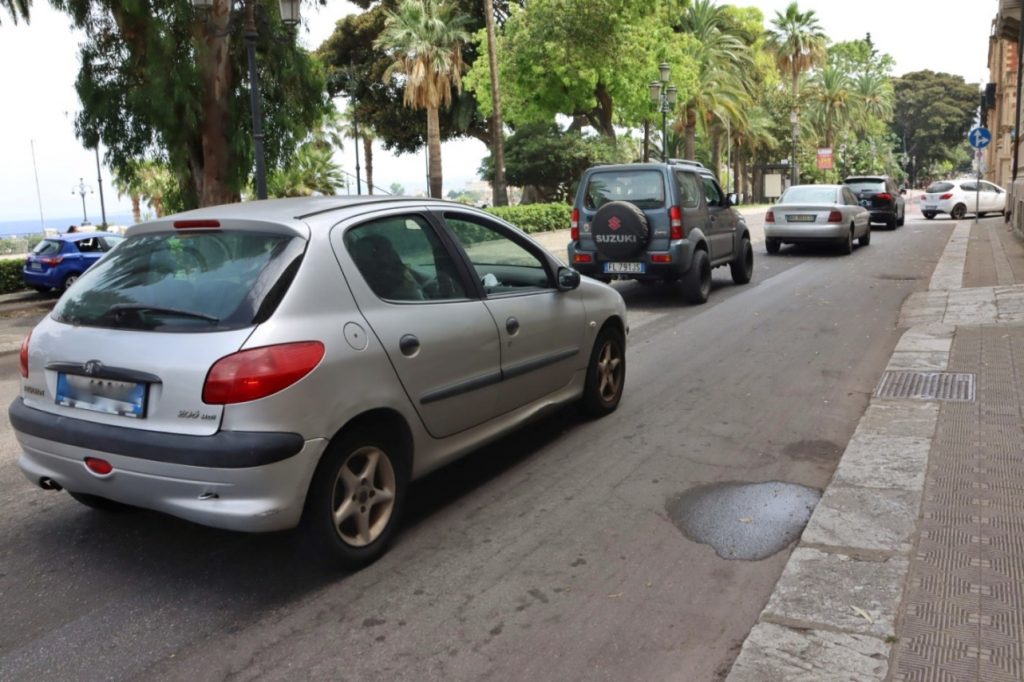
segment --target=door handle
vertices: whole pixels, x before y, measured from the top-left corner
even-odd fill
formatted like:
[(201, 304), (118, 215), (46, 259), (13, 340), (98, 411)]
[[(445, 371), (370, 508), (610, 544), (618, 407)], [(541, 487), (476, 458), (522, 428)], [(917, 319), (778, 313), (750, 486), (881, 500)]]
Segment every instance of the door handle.
[(408, 357), (412, 357), (416, 355), (420, 348), (420, 341), (415, 335), (409, 334), (405, 334), (400, 339), (399, 344), (399, 348), (402, 354)]
[(520, 324), (518, 320), (514, 317), (509, 317), (506, 321), (506, 329), (509, 334), (513, 336), (517, 334), (520, 328)]

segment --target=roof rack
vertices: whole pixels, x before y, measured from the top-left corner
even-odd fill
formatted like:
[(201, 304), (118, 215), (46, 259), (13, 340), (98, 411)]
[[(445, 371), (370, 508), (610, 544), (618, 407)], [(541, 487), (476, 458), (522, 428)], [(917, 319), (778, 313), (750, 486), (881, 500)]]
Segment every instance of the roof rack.
[(706, 168), (703, 164), (697, 161), (684, 159), (670, 158), (669, 161), (670, 164), (683, 165), (687, 165), (696, 167), (701, 168)]

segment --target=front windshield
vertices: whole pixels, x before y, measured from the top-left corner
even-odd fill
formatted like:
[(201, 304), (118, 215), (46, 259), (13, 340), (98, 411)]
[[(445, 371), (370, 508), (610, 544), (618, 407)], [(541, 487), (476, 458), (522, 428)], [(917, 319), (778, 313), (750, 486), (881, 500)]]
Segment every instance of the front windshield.
[(59, 321), (77, 325), (168, 331), (218, 331), (252, 325), (262, 302), (271, 293), (287, 265), (301, 256), (305, 242), (297, 237), (262, 233), (209, 231), (145, 234), (125, 239), (94, 267), (87, 271), (59, 302), (52, 316)]
[(832, 205), (837, 203), (838, 199), (837, 194), (838, 190), (834, 187), (798, 186), (789, 188), (782, 196), (780, 203), (804, 204), (825, 204)]

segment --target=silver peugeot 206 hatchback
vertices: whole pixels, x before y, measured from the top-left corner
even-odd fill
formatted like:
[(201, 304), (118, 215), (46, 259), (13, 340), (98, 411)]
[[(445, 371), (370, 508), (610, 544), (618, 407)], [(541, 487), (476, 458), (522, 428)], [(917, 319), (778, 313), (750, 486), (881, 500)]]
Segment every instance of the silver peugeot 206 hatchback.
[(21, 392), (8, 411), (23, 452), (18, 463), (29, 480), (47, 490), (67, 490), (76, 500), (92, 507), (141, 506), (214, 527), (255, 532), (300, 527), (303, 538), (331, 563), (355, 568), (381, 555), (395, 531), (410, 482), (554, 407), (575, 401), (597, 416), (614, 411), (621, 398), (625, 375), (626, 310), (619, 293), (564, 266), (519, 230), (484, 212), (451, 203), (421, 199), (320, 197), (234, 204), (188, 212), (132, 227), (123, 241), (77, 281), (24, 341), (21, 353)]

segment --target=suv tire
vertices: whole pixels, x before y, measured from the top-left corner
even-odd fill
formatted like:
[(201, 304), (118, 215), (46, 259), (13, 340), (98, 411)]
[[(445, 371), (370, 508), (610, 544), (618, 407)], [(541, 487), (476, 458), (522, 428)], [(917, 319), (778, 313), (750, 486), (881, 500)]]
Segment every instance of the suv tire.
[(683, 297), (689, 302), (695, 304), (702, 304), (706, 302), (710, 294), (711, 284), (711, 267), (706, 251), (699, 249), (694, 252), (690, 268), (682, 278)]
[[(621, 201), (613, 201), (602, 206), (595, 214), (592, 223), (592, 233), (598, 252), (609, 260), (623, 260), (634, 256), (645, 248), (649, 240), (650, 232), (646, 216), (642, 210), (632, 203)], [(610, 238), (616, 241), (601, 241)]]
[(742, 238), (739, 251), (736, 259), (730, 263), (730, 267), (732, 278), (735, 284), (745, 284), (750, 282), (753, 272), (753, 250), (748, 238)]

